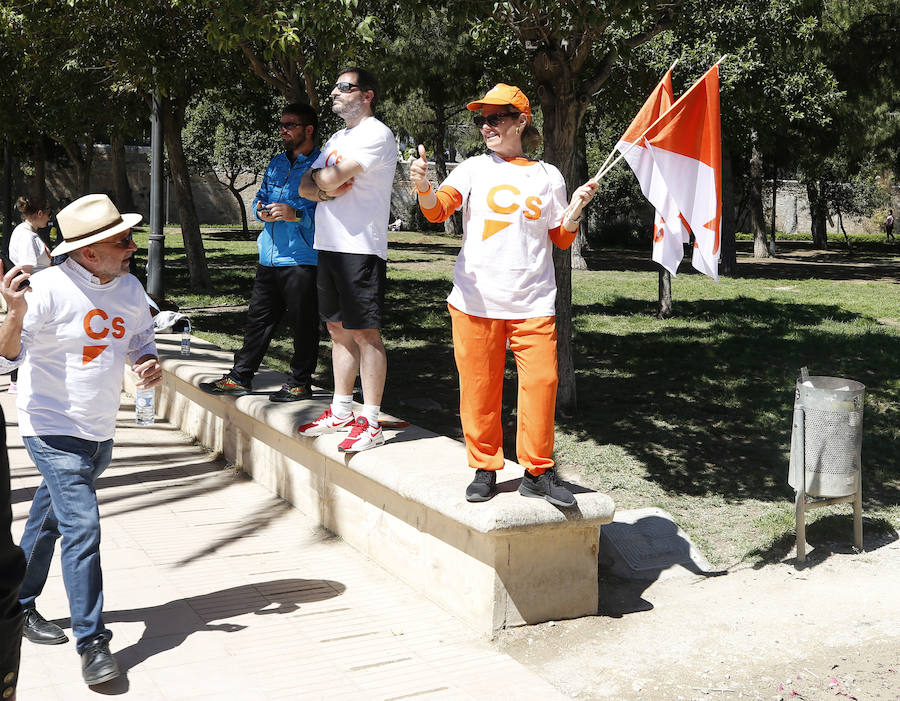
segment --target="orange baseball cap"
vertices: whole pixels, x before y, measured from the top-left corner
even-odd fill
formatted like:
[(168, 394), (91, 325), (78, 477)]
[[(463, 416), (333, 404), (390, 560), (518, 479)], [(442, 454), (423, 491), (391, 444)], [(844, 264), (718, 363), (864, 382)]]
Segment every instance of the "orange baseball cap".
[(502, 83), (498, 83), (486, 93), (484, 97), (480, 100), (471, 102), (467, 104), (467, 109), (473, 111), (479, 110), (485, 105), (511, 105), (525, 115), (530, 123), (531, 119), (531, 110), (529, 100), (518, 87)]

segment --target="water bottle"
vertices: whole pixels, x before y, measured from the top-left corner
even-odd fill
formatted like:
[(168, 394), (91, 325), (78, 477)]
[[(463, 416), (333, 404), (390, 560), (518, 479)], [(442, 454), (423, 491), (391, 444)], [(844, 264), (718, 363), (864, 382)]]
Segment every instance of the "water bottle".
[(190, 322), (185, 318), (185, 324), (182, 331), (181, 342), (181, 348), (180, 352), (181, 356), (190, 356), (191, 331)]
[(151, 388), (147, 389), (136, 388), (135, 397), (135, 421), (138, 426), (146, 426), (153, 425), (155, 420), (155, 390)]

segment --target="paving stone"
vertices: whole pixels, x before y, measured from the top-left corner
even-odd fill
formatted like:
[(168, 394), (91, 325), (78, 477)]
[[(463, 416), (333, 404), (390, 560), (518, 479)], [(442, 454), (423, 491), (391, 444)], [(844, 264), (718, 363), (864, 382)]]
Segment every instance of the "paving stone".
[[(111, 646), (125, 674), (121, 679), (90, 689), (84, 685), (73, 641), (62, 646), (38, 646), (23, 641), (19, 701), (69, 701), (127, 693), (128, 699), (161, 701), (239, 698), (245, 701), (276, 699), (466, 701), (485, 699), (563, 699), (563, 695), (442, 610), (260, 486), (215, 461), (187, 437), (163, 422), (148, 428), (134, 427), (132, 403), (125, 401), (119, 415), (113, 462), (97, 483), (103, 533), (101, 553), (104, 568), (106, 622), (114, 634)], [(7, 427), (13, 491), (14, 537), (19, 538), (39, 476), (22, 448), (14, 421)], [(38, 606), (42, 614), (68, 628), (68, 610), (57, 554)], [(482, 678), (460, 681), (456, 664), (465, 662), (492, 671)], [(0, 401), (9, 420), (15, 417), (13, 398), (4, 393), (0, 379)]]

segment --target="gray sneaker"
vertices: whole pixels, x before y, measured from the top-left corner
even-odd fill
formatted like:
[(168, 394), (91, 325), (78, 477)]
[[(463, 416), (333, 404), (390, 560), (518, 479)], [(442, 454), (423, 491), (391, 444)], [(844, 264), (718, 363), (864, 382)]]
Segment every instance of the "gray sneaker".
[(560, 480), (554, 468), (550, 468), (539, 476), (535, 477), (526, 470), (518, 490), (521, 495), (526, 497), (543, 498), (551, 504), (562, 507), (569, 507), (576, 504), (576, 499), (572, 493)]
[(475, 477), (466, 490), (466, 499), (470, 502), (479, 502), (486, 501), (493, 497), (496, 493), (496, 471), (481, 469), (476, 469)]

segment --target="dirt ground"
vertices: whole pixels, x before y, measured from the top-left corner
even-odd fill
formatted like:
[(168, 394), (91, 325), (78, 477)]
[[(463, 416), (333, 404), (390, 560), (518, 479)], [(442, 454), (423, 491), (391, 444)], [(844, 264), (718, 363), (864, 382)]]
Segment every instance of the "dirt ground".
[(693, 575), (664, 576), (654, 581), (625, 581), (601, 574), (601, 615), (504, 631), (496, 642), (501, 649), (531, 667), (572, 698), (629, 700), (734, 699), (900, 699), (900, 542), (893, 538), (865, 544), (866, 551), (856, 555), (845, 543), (811, 551), (802, 567), (792, 558), (758, 568), (739, 566), (713, 578)]
[[(657, 700), (732, 699), (808, 700), (833, 699), (900, 699), (900, 544), (895, 533), (881, 540), (866, 538), (864, 553), (857, 554), (849, 547), (853, 533), (847, 532), (847, 542), (810, 550), (806, 564), (798, 565), (792, 553), (781, 562), (758, 567), (738, 565), (717, 576), (697, 576), (680, 570), (653, 581), (627, 581), (600, 573), (600, 615), (503, 631), (497, 641), (498, 647), (534, 669), (573, 699)], [(896, 260), (891, 256), (861, 256), (849, 260), (843, 251), (813, 252), (798, 246), (784, 250), (778, 258), (762, 261), (741, 258), (743, 275), (790, 278), (809, 275), (809, 266), (814, 264), (816, 276), (858, 280), (896, 279)]]

